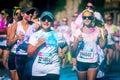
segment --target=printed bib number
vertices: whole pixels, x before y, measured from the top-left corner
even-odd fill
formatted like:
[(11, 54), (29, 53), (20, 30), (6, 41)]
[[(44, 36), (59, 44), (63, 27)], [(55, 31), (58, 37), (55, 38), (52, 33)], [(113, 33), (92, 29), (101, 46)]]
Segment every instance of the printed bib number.
[(80, 53), (79, 57), (81, 58), (88, 59), (92, 59), (94, 57), (94, 53), (92, 52), (88, 52), (80, 51), (79, 55)]
[(38, 63), (47, 64), (51, 64), (52, 63), (51, 58), (52, 57), (42, 57), (44, 56), (40, 57), (39, 56)]

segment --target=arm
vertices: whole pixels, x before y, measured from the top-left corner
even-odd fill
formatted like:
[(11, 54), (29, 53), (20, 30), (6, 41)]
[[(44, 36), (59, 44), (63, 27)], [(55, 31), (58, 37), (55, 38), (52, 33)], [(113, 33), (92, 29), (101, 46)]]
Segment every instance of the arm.
[(35, 24), (34, 27), (34, 28), (36, 31), (40, 29), (40, 24), (36, 23), (33, 24)]
[[(103, 32), (100, 37), (99, 40), (99, 44), (101, 48), (105, 47), (105, 46), (107, 43), (107, 34), (108, 34), (106, 29), (105, 28), (101, 29), (103, 30)], [(104, 37), (104, 38), (103, 39), (103, 37)]]
[(10, 33), (9, 38), (7, 44), (10, 45), (14, 44), (17, 40), (23, 40), (24, 39), (24, 35), (22, 34), (18, 34), (15, 38), (17, 26), (17, 23), (14, 23), (11, 27), (11, 35)]
[(76, 53), (78, 44), (78, 38), (74, 37), (73, 46), (71, 47), (72, 51), (72, 53)]
[(34, 55), (36, 51), (41, 45), (45, 43), (45, 39), (41, 37), (40, 37), (37, 44), (34, 46), (32, 44), (28, 44), (28, 48), (27, 53), (28, 51), (28, 57), (30, 57), (34, 56)]
[(11, 27), (11, 28), (7, 30), (12, 30), (10, 32), (12, 33), (10, 34), (9, 35), (9, 36), (7, 44), (10, 45), (14, 43), (15, 41), (16, 43), (17, 38), (15, 38), (16, 31), (17, 23), (14, 23)]

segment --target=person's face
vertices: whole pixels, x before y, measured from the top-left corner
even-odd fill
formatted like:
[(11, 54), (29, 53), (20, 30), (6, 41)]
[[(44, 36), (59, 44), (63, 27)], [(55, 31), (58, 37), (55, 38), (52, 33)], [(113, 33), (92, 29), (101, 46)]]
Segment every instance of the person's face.
[(68, 21), (65, 17), (62, 21), (63, 25), (67, 25)]
[(19, 9), (15, 11), (14, 15), (14, 19), (17, 21), (21, 20), (22, 16), (21, 15), (21, 10)]
[(94, 10), (93, 9), (93, 4), (92, 3), (88, 3), (86, 7), (86, 9)]
[(106, 21), (107, 23), (107, 24), (111, 25), (113, 22), (111, 17), (108, 17)]
[(75, 21), (78, 16), (78, 14), (76, 12), (72, 17), (72, 21)]
[(31, 21), (32, 15), (32, 13), (31, 13), (25, 12), (27, 13), (23, 13), (23, 19), (27, 21)]
[(93, 20), (93, 16), (91, 12), (84, 12), (82, 18), (85, 25), (89, 25), (92, 21)]
[(44, 30), (49, 30), (51, 26), (53, 21), (49, 16), (46, 16), (42, 18), (41, 21), (41, 25)]
[(6, 14), (4, 10), (3, 9), (0, 13), (3, 18), (4, 18), (8, 16), (7, 12)]

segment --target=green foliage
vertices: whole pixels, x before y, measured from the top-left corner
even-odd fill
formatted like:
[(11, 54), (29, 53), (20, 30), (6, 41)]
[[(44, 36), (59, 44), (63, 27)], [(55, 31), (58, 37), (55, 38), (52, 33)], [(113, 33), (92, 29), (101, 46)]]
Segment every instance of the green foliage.
[(78, 12), (82, 12), (85, 8), (88, 1), (89, 0), (82, 0), (82, 1), (78, 8)]
[(54, 15), (58, 13), (56, 12), (59, 12), (65, 9), (64, 7), (66, 4), (66, 0), (56, 0), (55, 3), (54, 8), (53, 6), (54, 10), (53, 8), (52, 11)]

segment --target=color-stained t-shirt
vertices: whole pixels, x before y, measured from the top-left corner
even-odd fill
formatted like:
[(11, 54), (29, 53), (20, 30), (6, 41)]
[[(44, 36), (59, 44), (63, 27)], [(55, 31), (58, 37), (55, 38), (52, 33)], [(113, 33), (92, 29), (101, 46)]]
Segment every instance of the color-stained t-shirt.
[(35, 76), (43, 76), (49, 73), (58, 74), (59, 74), (60, 65), (59, 64), (58, 49), (60, 47), (64, 47), (65, 45), (66, 44), (67, 44), (65, 39), (62, 34), (62, 33), (54, 31), (44, 32), (41, 30), (36, 32), (30, 37), (29, 44), (30, 44), (34, 46), (38, 43), (39, 38), (41, 37), (45, 38), (45, 43), (42, 45), (37, 49), (35, 61), (34, 61), (32, 69), (32, 75)]

